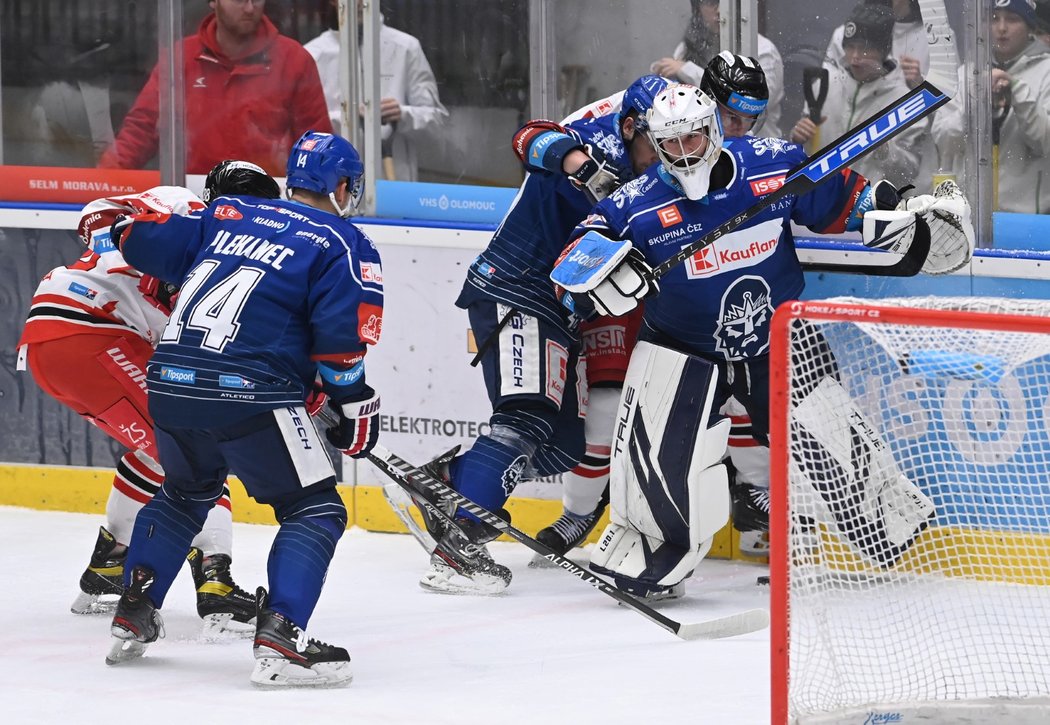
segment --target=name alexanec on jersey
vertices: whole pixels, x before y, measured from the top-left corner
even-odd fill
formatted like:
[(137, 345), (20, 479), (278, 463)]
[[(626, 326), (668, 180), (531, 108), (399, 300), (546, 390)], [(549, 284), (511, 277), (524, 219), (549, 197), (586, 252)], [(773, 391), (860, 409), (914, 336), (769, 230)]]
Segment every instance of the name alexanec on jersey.
[(241, 256), (251, 260), (260, 261), (278, 270), (282, 269), (281, 263), (287, 258), (294, 254), (294, 250), (280, 244), (273, 244), (261, 238), (246, 234), (234, 234), (224, 230), (218, 232), (213, 240), (208, 246), (215, 255)]

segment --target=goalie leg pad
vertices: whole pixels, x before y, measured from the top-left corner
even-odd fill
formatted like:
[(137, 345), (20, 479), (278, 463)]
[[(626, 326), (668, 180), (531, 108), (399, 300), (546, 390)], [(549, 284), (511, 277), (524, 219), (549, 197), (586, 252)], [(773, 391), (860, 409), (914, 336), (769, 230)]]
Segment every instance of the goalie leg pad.
[(820, 474), (801, 476), (816, 493), (815, 497), (802, 497), (801, 501), (812, 500), (815, 505), (796, 512), (835, 526), (860, 554), (882, 567), (893, 566), (913, 543), (935, 514), (934, 504), (899, 469), (887, 445), (834, 378), (826, 377), (794, 408), (792, 415), (793, 437), (807, 456), (805, 465), (793, 460), (793, 472), (803, 469)]
[(650, 589), (672, 586), (687, 577), (710, 548), (710, 539), (728, 520), (730, 503), (726, 470), (720, 462), (725, 455), (730, 425), (725, 419), (708, 428), (718, 384), (718, 370), (711, 362), (642, 341), (634, 350), (622, 392), (613, 443), (610, 488), (610, 523), (593, 552), (591, 561), (596, 570)]

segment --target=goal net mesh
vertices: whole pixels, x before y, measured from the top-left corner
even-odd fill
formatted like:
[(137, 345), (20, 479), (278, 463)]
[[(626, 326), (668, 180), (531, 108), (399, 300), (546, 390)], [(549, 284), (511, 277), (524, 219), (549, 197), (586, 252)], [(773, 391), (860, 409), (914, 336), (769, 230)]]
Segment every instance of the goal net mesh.
[(981, 298), (930, 298), (865, 300), (842, 298), (797, 304), (786, 323), (786, 350), (773, 345), (773, 415), (783, 414), (780, 441), (774, 420), (774, 470), (779, 459), (787, 476), (773, 488), (787, 487), (773, 513), (786, 519), (787, 552), (779, 560), (787, 577), (785, 616), (788, 659), (784, 671), (791, 722), (806, 721), (805, 716), (894, 705), (1050, 697), (1050, 318), (1050, 302)]

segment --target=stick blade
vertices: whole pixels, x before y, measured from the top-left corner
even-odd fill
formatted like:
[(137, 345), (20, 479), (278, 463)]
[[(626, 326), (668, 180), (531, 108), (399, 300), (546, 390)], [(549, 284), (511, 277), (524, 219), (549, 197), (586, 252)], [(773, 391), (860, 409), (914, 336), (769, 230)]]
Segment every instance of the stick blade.
[(726, 616), (699, 622), (682, 624), (676, 633), (678, 637), (684, 640), (717, 639), (740, 635), (758, 631), (769, 626), (770, 619), (768, 610), (763, 608), (757, 608)]

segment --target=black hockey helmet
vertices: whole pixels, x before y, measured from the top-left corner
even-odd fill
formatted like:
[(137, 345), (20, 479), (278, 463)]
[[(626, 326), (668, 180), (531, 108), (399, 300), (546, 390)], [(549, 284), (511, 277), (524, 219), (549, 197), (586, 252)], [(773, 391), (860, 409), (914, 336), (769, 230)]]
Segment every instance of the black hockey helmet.
[(276, 200), (281, 195), (278, 183), (260, 167), (252, 163), (238, 160), (224, 160), (215, 165), (207, 175), (202, 198), (207, 204), (220, 196), (229, 195), (244, 195)]
[(711, 59), (706, 66), (699, 88), (707, 95), (721, 105), (741, 114), (758, 117), (764, 112), (769, 99), (769, 92), (764, 72), (755, 58), (736, 55), (728, 51), (722, 51)]

